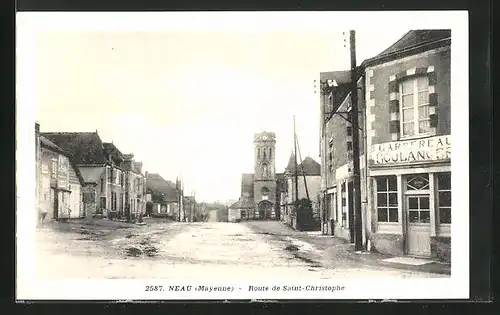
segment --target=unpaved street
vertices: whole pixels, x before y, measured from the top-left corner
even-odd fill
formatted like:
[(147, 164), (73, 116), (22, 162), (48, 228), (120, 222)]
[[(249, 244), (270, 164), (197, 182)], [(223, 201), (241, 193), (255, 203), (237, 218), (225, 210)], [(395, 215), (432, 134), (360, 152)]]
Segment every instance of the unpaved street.
[[(149, 221), (146, 226), (112, 223), (100, 225), (73, 223), (57, 223), (39, 230), (37, 234), (37, 276), (45, 278), (147, 278), (225, 280), (290, 279), (326, 279), (338, 277), (445, 277), (443, 275), (372, 266), (351, 258), (345, 249), (347, 245), (340, 242), (336, 243), (326, 236), (323, 241), (296, 233), (286, 233), (286, 227), (280, 227), (280, 222), (270, 222), (225, 223), (217, 222), (193, 223), (163, 222)], [(270, 233), (269, 228), (278, 232)]]

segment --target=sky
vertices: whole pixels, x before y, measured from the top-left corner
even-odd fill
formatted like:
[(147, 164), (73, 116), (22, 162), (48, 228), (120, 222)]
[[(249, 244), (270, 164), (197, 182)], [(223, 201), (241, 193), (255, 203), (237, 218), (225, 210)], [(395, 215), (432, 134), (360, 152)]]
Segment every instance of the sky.
[[(314, 81), (324, 71), (348, 70), (350, 66), (347, 31), (336, 28), (296, 28), (276, 27), (277, 23), (252, 29), (235, 27), (215, 28), (205, 27), (211, 23), (207, 18), (205, 25), (185, 27), (180, 26), (151, 30), (73, 29), (57, 28), (36, 32), (34, 47), (35, 113), (42, 132), (56, 132), (97, 131), (104, 142), (113, 142), (122, 153), (133, 153), (137, 161), (142, 161), (146, 171), (159, 174), (166, 179), (174, 181), (179, 175), (183, 178), (186, 194), (195, 193), (198, 201), (235, 200), (240, 196), (241, 173), (253, 173), (253, 134), (264, 130), (276, 132), (276, 172), (282, 172), (288, 161), (293, 145), (293, 115), (296, 115), (296, 128), (302, 158), (309, 156), (319, 161), (319, 94), (314, 92)], [(395, 28), (382, 30), (364, 29), (356, 30), (357, 64), (379, 53), (403, 36), (409, 30)]]

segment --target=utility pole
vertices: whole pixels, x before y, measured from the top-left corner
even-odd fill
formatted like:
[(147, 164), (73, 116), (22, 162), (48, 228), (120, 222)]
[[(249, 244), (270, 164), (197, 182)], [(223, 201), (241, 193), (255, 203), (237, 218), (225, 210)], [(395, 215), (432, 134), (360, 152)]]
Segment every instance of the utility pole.
[(295, 194), (295, 198), (292, 198), (295, 203), (298, 199), (298, 174), (297, 155), (297, 143), (296, 138), (295, 119), (295, 114), (293, 117), (293, 121), (294, 141), (294, 170), (295, 188), (294, 186)]
[(358, 117), (359, 119), (358, 101), (356, 71), (356, 60), (355, 31), (351, 29), (350, 34), (351, 79), (351, 93), (352, 133), (353, 155), (353, 191), (354, 209), (355, 231), (355, 249), (359, 251), (363, 250), (362, 233), (362, 217), (361, 200), (360, 177), (360, 167), (359, 163), (360, 161), (359, 124)]

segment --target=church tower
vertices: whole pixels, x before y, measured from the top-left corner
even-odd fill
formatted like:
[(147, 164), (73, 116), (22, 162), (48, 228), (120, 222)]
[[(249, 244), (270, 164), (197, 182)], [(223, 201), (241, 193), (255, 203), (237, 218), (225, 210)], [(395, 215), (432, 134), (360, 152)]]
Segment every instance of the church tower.
[(262, 219), (275, 219), (275, 214), (274, 210), (276, 202), (276, 186), (275, 157), (276, 137), (274, 132), (267, 132), (263, 131), (254, 135), (254, 170), (255, 174), (254, 181), (254, 201), (256, 205), (256, 215)]

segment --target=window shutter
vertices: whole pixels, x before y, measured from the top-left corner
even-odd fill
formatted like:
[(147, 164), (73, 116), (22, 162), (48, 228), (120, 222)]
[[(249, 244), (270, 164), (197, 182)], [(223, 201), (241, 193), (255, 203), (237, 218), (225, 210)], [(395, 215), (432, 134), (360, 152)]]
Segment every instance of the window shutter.
[(436, 114), (431, 114), (430, 116), (429, 114), (430, 122), (430, 127), (434, 128), (437, 127), (438, 123), (438, 115)]
[(395, 99), (397, 100), (393, 100), (389, 101), (389, 112), (391, 113), (395, 113), (399, 112), (399, 100)]
[(392, 133), (399, 133), (400, 131), (400, 122), (399, 120), (389, 121), (389, 132)]

